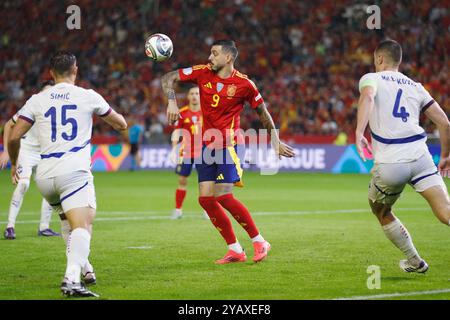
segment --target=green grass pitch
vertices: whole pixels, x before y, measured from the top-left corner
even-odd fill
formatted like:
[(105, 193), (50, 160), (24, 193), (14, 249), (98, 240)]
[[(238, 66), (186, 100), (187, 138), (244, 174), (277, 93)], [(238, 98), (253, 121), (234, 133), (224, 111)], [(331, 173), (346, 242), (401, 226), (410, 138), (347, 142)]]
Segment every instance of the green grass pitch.
[[(145, 172), (94, 173), (98, 211), (94, 227), (90, 259), (96, 270), (98, 284), (92, 289), (101, 295), (101, 299), (328, 299), (401, 293), (388, 299), (450, 299), (450, 230), (435, 218), (424, 200), (409, 187), (397, 204), (397, 215), (409, 230), (419, 251), (431, 267), (426, 274), (405, 274), (398, 268), (398, 261), (404, 257), (386, 238), (367, 204), (368, 175), (346, 175), (285, 173), (272, 176), (262, 176), (247, 171), (244, 176), (245, 188), (235, 190), (235, 195), (244, 202), (251, 211), (262, 234), (273, 245), (267, 260), (255, 265), (251, 261), (253, 252), (251, 243), (244, 230), (231, 218), (237, 235), (249, 258), (246, 263), (218, 266), (213, 261), (223, 256), (228, 248), (209, 220), (202, 220), (202, 211), (197, 201), (197, 186), (195, 174), (191, 177), (184, 208), (185, 218), (174, 221), (168, 219), (174, 204), (174, 194), (177, 178), (172, 172)], [(0, 240), (0, 299), (62, 299), (59, 288), (65, 269), (65, 248), (62, 238), (37, 238), (40, 204), (40, 196), (33, 182), (23, 204), (16, 228), (17, 239), (13, 241)], [(0, 173), (0, 210), (1, 232), (5, 228), (10, 197), (13, 191), (8, 170)], [(372, 265), (380, 266), (381, 275), (381, 289), (368, 289), (366, 284), (369, 276), (366, 269)], [(51, 226), (59, 230), (59, 218), (55, 214)], [(431, 294), (438, 289), (445, 292)]]

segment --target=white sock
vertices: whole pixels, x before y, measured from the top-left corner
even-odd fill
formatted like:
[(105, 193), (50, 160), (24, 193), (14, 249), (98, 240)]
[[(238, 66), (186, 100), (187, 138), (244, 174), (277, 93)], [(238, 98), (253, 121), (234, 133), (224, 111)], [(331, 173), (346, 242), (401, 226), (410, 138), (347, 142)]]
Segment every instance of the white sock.
[(90, 244), (91, 236), (87, 230), (83, 228), (76, 228), (70, 233), (67, 244), (67, 249), (66, 253), (67, 257), (67, 265), (65, 277), (71, 282), (80, 283), (80, 275), (82, 267), (86, 265), (88, 258), (90, 250)]
[(228, 245), (228, 248), (239, 254), (243, 252), (243, 249), (239, 242), (235, 242), (235, 243)]
[(44, 199), (42, 200), (41, 209), (41, 218), (40, 223), (39, 230), (42, 231), (49, 228), (51, 218), (53, 210), (52, 206)]
[(11, 228), (10, 227), (14, 228), (16, 220), (17, 217), (23, 202), (23, 199), (28, 189), (29, 185), (29, 180), (27, 179), (21, 179), (18, 183), (12, 196), (12, 198), (10, 204), (8, 219), (8, 223), (7, 228)]
[(258, 235), (251, 239), (253, 243), (256, 242), (263, 242), (266, 240), (260, 235), (262, 234), (258, 234)]
[[(67, 246), (67, 241), (70, 234), (70, 226), (68, 222), (68, 220), (61, 220), (61, 233), (64, 240)], [(94, 272), (94, 271), (93, 267), (89, 261), (88, 259), (87, 261), (83, 267), (82, 268), (82, 274), (84, 275), (88, 272)]]
[(82, 268), (82, 274), (85, 275), (89, 272), (94, 272), (93, 266), (90, 263), (88, 259), (86, 263)]
[(382, 227), (387, 238), (398, 248), (405, 254), (409, 262), (415, 266), (419, 265), (422, 259), (420, 257), (416, 249), (413, 244), (412, 239), (407, 230), (398, 219), (397, 219), (386, 225), (382, 226)]

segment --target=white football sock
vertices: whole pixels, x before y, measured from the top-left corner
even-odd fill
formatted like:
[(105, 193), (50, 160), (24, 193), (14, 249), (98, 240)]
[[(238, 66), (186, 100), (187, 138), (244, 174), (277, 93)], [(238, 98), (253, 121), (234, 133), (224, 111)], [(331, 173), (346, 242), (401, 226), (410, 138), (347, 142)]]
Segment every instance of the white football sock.
[(387, 238), (398, 248), (405, 254), (409, 262), (415, 266), (418, 266), (422, 260), (413, 244), (412, 239), (407, 230), (398, 219), (397, 219), (382, 227)]
[(266, 240), (260, 235), (262, 234), (258, 234), (258, 235), (251, 239), (253, 243), (256, 242), (263, 242)]
[[(61, 220), (61, 233), (64, 240), (67, 246), (67, 241), (70, 234), (70, 226), (68, 220)], [(84, 275), (88, 272), (94, 272), (94, 271), (93, 267), (89, 261), (88, 259), (86, 263), (82, 268), (82, 274)]]
[(235, 243), (228, 245), (228, 248), (239, 254), (243, 252), (243, 249), (239, 242), (235, 242)]
[(49, 228), (51, 218), (53, 210), (52, 206), (44, 199), (42, 200), (41, 209), (41, 217), (39, 229), (41, 231), (45, 230)]
[(28, 179), (20, 179), (14, 192), (11, 199), (8, 218), (8, 223), (7, 228), (11, 228), (10, 227), (14, 228), (16, 220), (17, 217), (23, 202), (23, 199), (29, 187), (29, 183), (30, 183)]
[(91, 236), (87, 230), (83, 228), (77, 228), (71, 232), (69, 238), (68, 237), (66, 256), (67, 254), (67, 266), (66, 271), (65, 278), (72, 282), (79, 283), (80, 279), (81, 268), (86, 265), (88, 258), (90, 250), (90, 244)]
[(89, 272), (94, 272), (93, 266), (90, 263), (88, 259), (86, 263), (82, 268), (82, 274), (85, 275)]

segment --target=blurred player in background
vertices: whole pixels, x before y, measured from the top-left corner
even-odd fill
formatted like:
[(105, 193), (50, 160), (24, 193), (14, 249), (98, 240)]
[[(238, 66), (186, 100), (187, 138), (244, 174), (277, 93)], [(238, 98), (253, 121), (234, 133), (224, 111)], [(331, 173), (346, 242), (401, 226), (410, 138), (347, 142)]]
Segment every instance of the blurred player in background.
[[(402, 58), (402, 47), (394, 40), (387, 40), (380, 43), (374, 53), (374, 61), (376, 73), (368, 73), (361, 78), (359, 84), (360, 94), (356, 135), (356, 143), (359, 154), (365, 160), (365, 150), (372, 152), (364, 133), (368, 123), (372, 134), (373, 153), (375, 162), (369, 187), (369, 202), (373, 212), (377, 217), (387, 238), (404, 253), (407, 259), (400, 261), (400, 267), (403, 271), (424, 273), (428, 270), (428, 266), (418, 253), (407, 230), (392, 211), (392, 207), (401, 194), (406, 184), (410, 185), (427, 200), (437, 218), (446, 225), (450, 225), (450, 200), (442, 176), (448, 176), (450, 168), (450, 124), (446, 115), (439, 105), (421, 84), (412, 80), (398, 71)], [(422, 112), (438, 127), (441, 143), (441, 157), (437, 169), (426, 145), (426, 133), (419, 124), (419, 118)]]
[[(40, 148), (37, 135), (36, 128), (32, 128), (23, 138), (21, 142), (21, 147), (18, 159), (17, 169), (19, 176), (18, 182), (11, 199), (9, 210), (7, 227), (4, 231), (4, 239), (12, 240), (16, 238), (15, 229), (15, 223), (23, 202), (24, 197), (29, 188), (31, 176), (33, 172), (36, 168), (40, 160)], [(44, 198), (41, 205), (41, 217), (38, 232), (38, 236), (60, 236), (60, 234), (53, 231), (49, 226), (53, 209)], [(0, 169), (5, 168), (9, 160), (7, 145), (10, 133), (18, 118), (18, 114), (16, 114), (5, 124), (3, 137), (4, 145), (4, 151), (0, 156)], [(54, 85), (53, 81), (47, 81), (42, 86), (42, 91)]]
[(131, 117), (131, 121), (130, 126), (128, 130), (128, 138), (130, 146), (131, 161), (131, 166), (130, 170), (133, 171), (139, 169), (141, 160), (140, 155), (140, 145), (142, 142), (144, 130), (144, 126), (139, 122), (139, 119), (136, 115), (135, 117)]
[(213, 224), (225, 240), (229, 249), (224, 257), (215, 262), (221, 264), (246, 261), (247, 257), (236, 237), (230, 221), (224, 210), (228, 210), (237, 221), (246, 231), (252, 240), (254, 248), (253, 262), (258, 262), (264, 259), (270, 249), (270, 244), (263, 238), (255, 224), (247, 208), (232, 195), (233, 184), (241, 180), (242, 170), (236, 151), (236, 131), (240, 126), (240, 114), (246, 101), (256, 111), (265, 129), (269, 130), (276, 153), (280, 156), (294, 157), (293, 149), (280, 141), (274, 123), (258, 90), (253, 82), (245, 75), (234, 69), (234, 63), (239, 53), (233, 40), (219, 40), (212, 44), (208, 65), (199, 65), (170, 72), (162, 77), (162, 85), (164, 92), (168, 98), (168, 107), (167, 111), (169, 123), (173, 123), (179, 119), (179, 111), (173, 86), (175, 82), (180, 81), (192, 82), (198, 85), (200, 90), (200, 101), (203, 117), (203, 142), (202, 163), (197, 166), (199, 180), (199, 203), (205, 209)]
[[(200, 158), (202, 150), (201, 136), (202, 124), (203, 120), (200, 105), (199, 89), (197, 85), (189, 89), (187, 96), (188, 104), (180, 109), (180, 118), (177, 122), (171, 137), (172, 145), (172, 150), (170, 154), (171, 161), (176, 165), (175, 173), (179, 175), (178, 184), (175, 195), (175, 208), (171, 217), (173, 219), (178, 219), (182, 217), (182, 208), (184, 200), (186, 196), (188, 179), (192, 171), (195, 160)], [(204, 218), (209, 218), (205, 212)]]
[(13, 183), (18, 182), (17, 161), (22, 137), (31, 129), (34, 124), (37, 128), (41, 159), (36, 170), (36, 182), (41, 193), (59, 214), (62, 220), (68, 222), (64, 232), (66, 243), (67, 269), (60, 289), (64, 295), (88, 297), (98, 295), (87, 289), (81, 279), (81, 273), (85, 271), (86, 267), (89, 263), (90, 244), (92, 231), (92, 224), (96, 210), (96, 200), (92, 174), (90, 170), (91, 160), (90, 154), (91, 150), (90, 145), (92, 130), (92, 117), (94, 113), (98, 115), (115, 129), (122, 132), (128, 127), (122, 116), (116, 113), (100, 95), (93, 90), (87, 90), (74, 85), (78, 69), (75, 56), (68, 52), (58, 52), (50, 59), (50, 73), (55, 81), (54, 86), (31, 97), (19, 112), (19, 118), (10, 135), (8, 146), (8, 150), (11, 162), (11, 172)]

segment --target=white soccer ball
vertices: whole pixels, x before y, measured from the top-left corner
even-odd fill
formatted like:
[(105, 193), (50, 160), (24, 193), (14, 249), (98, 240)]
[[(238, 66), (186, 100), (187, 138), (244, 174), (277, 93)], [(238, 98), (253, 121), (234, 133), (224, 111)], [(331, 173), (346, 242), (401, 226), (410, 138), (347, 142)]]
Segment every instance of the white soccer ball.
[(146, 39), (145, 46), (145, 52), (147, 56), (151, 59), (155, 61), (160, 62), (167, 60), (172, 55), (173, 49), (173, 45), (171, 39), (166, 35), (161, 33), (157, 33), (150, 36)]

